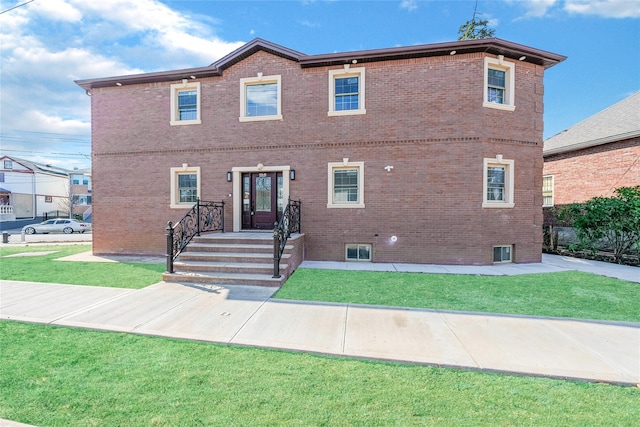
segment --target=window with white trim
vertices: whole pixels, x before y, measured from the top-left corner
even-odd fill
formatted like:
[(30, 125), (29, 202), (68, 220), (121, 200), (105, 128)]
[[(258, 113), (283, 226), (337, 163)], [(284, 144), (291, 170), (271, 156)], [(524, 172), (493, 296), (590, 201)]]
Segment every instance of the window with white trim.
[(200, 82), (190, 82), (185, 79), (182, 84), (175, 84), (171, 85), (171, 118), (170, 122), (171, 126), (180, 125), (201, 124), (201, 110), (200, 106), (201, 94), (201, 89)]
[(543, 178), (543, 206), (546, 207), (554, 206), (554, 175), (544, 175)]
[(345, 259), (348, 261), (371, 261), (371, 252), (372, 247), (371, 244), (347, 244), (345, 247)]
[(281, 103), (281, 75), (263, 76), (259, 72), (257, 77), (240, 79), (240, 114), (239, 121), (243, 122), (246, 121), (282, 120)]
[(512, 262), (512, 245), (506, 245), (504, 246), (493, 246), (493, 263), (507, 263)]
[(346, 63), (343, 69), (329, 71), (329, 105), (328, 116), (366, 114), (365, 103), (365, 67), (351, 68)]
[(200, 167), (190, 167), (185, 163), (182, 167), (171, 168), (171, 201), (170, 206), (173, 208), (182, 208), (194, 206), (200, 194), (200, 185), (201, 181), (200, 176)]
[(4, 169), (13, 169), (13, 164), (12, 160), (4, 160)]
[(327, 208), (364, 208), (364, 162), (349, 162), (348, 159), (343, 159), (343, 162), (337, 163), (328, 163), (328, 199)]
[(483, 107), (494, 108), (511, 111), (515, 110), (514, 98), (515, 100), (515, 63), (504, 61), (504, 57), (501, 54), (498, 58), (484, 57), (484, 84)]
[(514, 207), (514, 160), (507, 160), (502, 158), (502, 155), (497, 155), (496, 158), (484, 158), (483, 163), (483, 207), (488, 208), (510, 208)]

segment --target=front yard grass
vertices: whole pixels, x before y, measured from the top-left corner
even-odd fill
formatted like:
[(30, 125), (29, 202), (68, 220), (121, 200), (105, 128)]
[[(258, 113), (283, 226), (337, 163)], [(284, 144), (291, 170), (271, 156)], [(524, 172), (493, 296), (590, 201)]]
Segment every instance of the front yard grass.
[(106, 332), (4, 321), (0, 321), (0, 417), (40, 426), (146, 426), (247, 425), (275, 426), (300, 425), (462, 425), (467, 426), (556, 425), (571, 426), (600, 425), (634, 426), (640, 418), (640, 389), (599, 384), (494, 374), (369, 361)]
[[(0, 270), (0, 279), (9, 280), (84, 285), (138, 289), (162, 281), (162, 273), (166, 269), (164, 264), (116, 263), (64, 261), (55, 261), (59, 258), (92, 250), (90, 245), (60, 245), (58, 246), (32, 246), (8, 248), (4, 246), (0, 248), (1, 265)], [(28, 252), (54, 252), (46, 255), (11, 257), (6, 256)]]
[(354, 271), (310, 269), (298, 269), (274, 297), (283, 299), (408, 307), (450, 310), (605, 320), (640, 322), (640, 284), (581, 272), (567, 272), (506, 276), (486, 276)]

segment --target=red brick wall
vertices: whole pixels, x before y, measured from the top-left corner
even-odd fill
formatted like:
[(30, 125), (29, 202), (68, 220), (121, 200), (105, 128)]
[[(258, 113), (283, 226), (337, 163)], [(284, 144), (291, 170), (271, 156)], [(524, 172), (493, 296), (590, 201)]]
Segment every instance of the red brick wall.
[[(542, 67), (523, 62), (516, 63), (516, 110), (512, 112), (482, 108), (483, 80), (483, 54), (475, 54), (358, 64), (366, 69), (366, 115), (328, 117), (328, 70), (338, 67), (301, 69), (298, 64), (261, 51), (225, 70), (223, 76), (201, 79), (202, 125), (170, 126), (170, 82), (97, 89), (92, 90), (94, 253), (165, 253), (164, 229), (168, 220), (177, 221), (185, 211), (169, 208), (170, 168), (187, 164), (201, 167), (202, 199), (226, 201), (227, 231), (232, 228), (232, 183), (226, 182), (226, 172), (236, 167), (287, 165), (296, 170), (296, 180), (290, 183), (290, 197), (302, 200), (302, 231), (305, 235), (305, 258), (317, 260), (343, 260), (345, 243), (372, 243), (375, 262), (413, 262), (459, 264), (491, 264), (493, 245), (514, 244), (516, 262), (540, 262), (542, 213)], [(255, 75), (282, 75), (282, 121), (239, 122), (239, 79)], [(327, 162), (339, 162), (344, 158), (365, 163), (365, 209), (327, 209)], [(515, 161), (515, 209), (482, 209), (483, 157), (495, 158), (497, 154)], [(390, 173), (383, 168), (388, 165), (395, 166)], [(393, 245), (389, 239), (394, 234), (398, 239)]]
[(552, 155), (545, 157), (544, 175), (554, 175), (554, 205), (561, 205), (585, 201), (597, 196), (606, 197), (612, 197), (616, 188), (640, 185), (640, 138), (634, 138), (571, 152)]

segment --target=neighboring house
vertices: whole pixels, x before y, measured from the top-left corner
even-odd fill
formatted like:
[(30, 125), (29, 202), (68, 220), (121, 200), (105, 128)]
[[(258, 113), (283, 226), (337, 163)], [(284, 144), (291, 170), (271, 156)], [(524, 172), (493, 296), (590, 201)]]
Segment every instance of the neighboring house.
[(612, 197), (616, 188), (640, 185), (640, 91), (560, 133), (544, 141), (544, 175), (543, 182), (544, 206), (559, 206), (579, 202), (584, 202), (596, 196)]
[(77, 169), (77, 168), (70, 172), (69, 181), (70, 179), (70, 204), (72, 215), (82, 215), (83, 220), (91, 220), (92, 195), (91, 172), (90, 168), (82, 169)]
[(59, 211), (68, 201), (69, 193), (69, 175), (67, 170), (11, 156), (0, 156), (0, 204), (5, 206), (0, 213), (11, 210), (14, 217), (3, 216), (2, 220), (12, 220), (18, 218), (32, 218), (41, 217), (51, 212)]
[(271, 229), (289, 198), (301, 201), (301, 230), (304, 235), (304, 258), (310, 260), (362, 260), (381, 262), (464, 264), (490, 264), (494, 262), (540, 262), (542, 242), (542, 188), (543, 77), (546, 69), (564, 60), (563, 56), (498, 39), (488, 39), (331, 54), (307, 55), (257, 38), (207, 67), (76, 81), (91, 96), (93, 176), (94, 253), (165, 254), (167, 221), (178, 221), (197, 199), (225, 202), (225, 232)]

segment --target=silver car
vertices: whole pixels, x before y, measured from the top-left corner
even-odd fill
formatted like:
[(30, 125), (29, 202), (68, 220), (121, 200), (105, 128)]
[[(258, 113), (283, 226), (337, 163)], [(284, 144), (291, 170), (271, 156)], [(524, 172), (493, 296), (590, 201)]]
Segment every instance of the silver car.
[(44, 234), (61, 232), (67, 234), (71, 234), (74, 232), (83, 233), (92, 228), (90, 223), (81, 222), (73, 219), (63, 219), (59, 218), (57, 219), (52, 219), (44, 221), (38, 224), (34, 224), (28, 225), (22, 228), (25, 234), (31, 234), (40, 233)]

